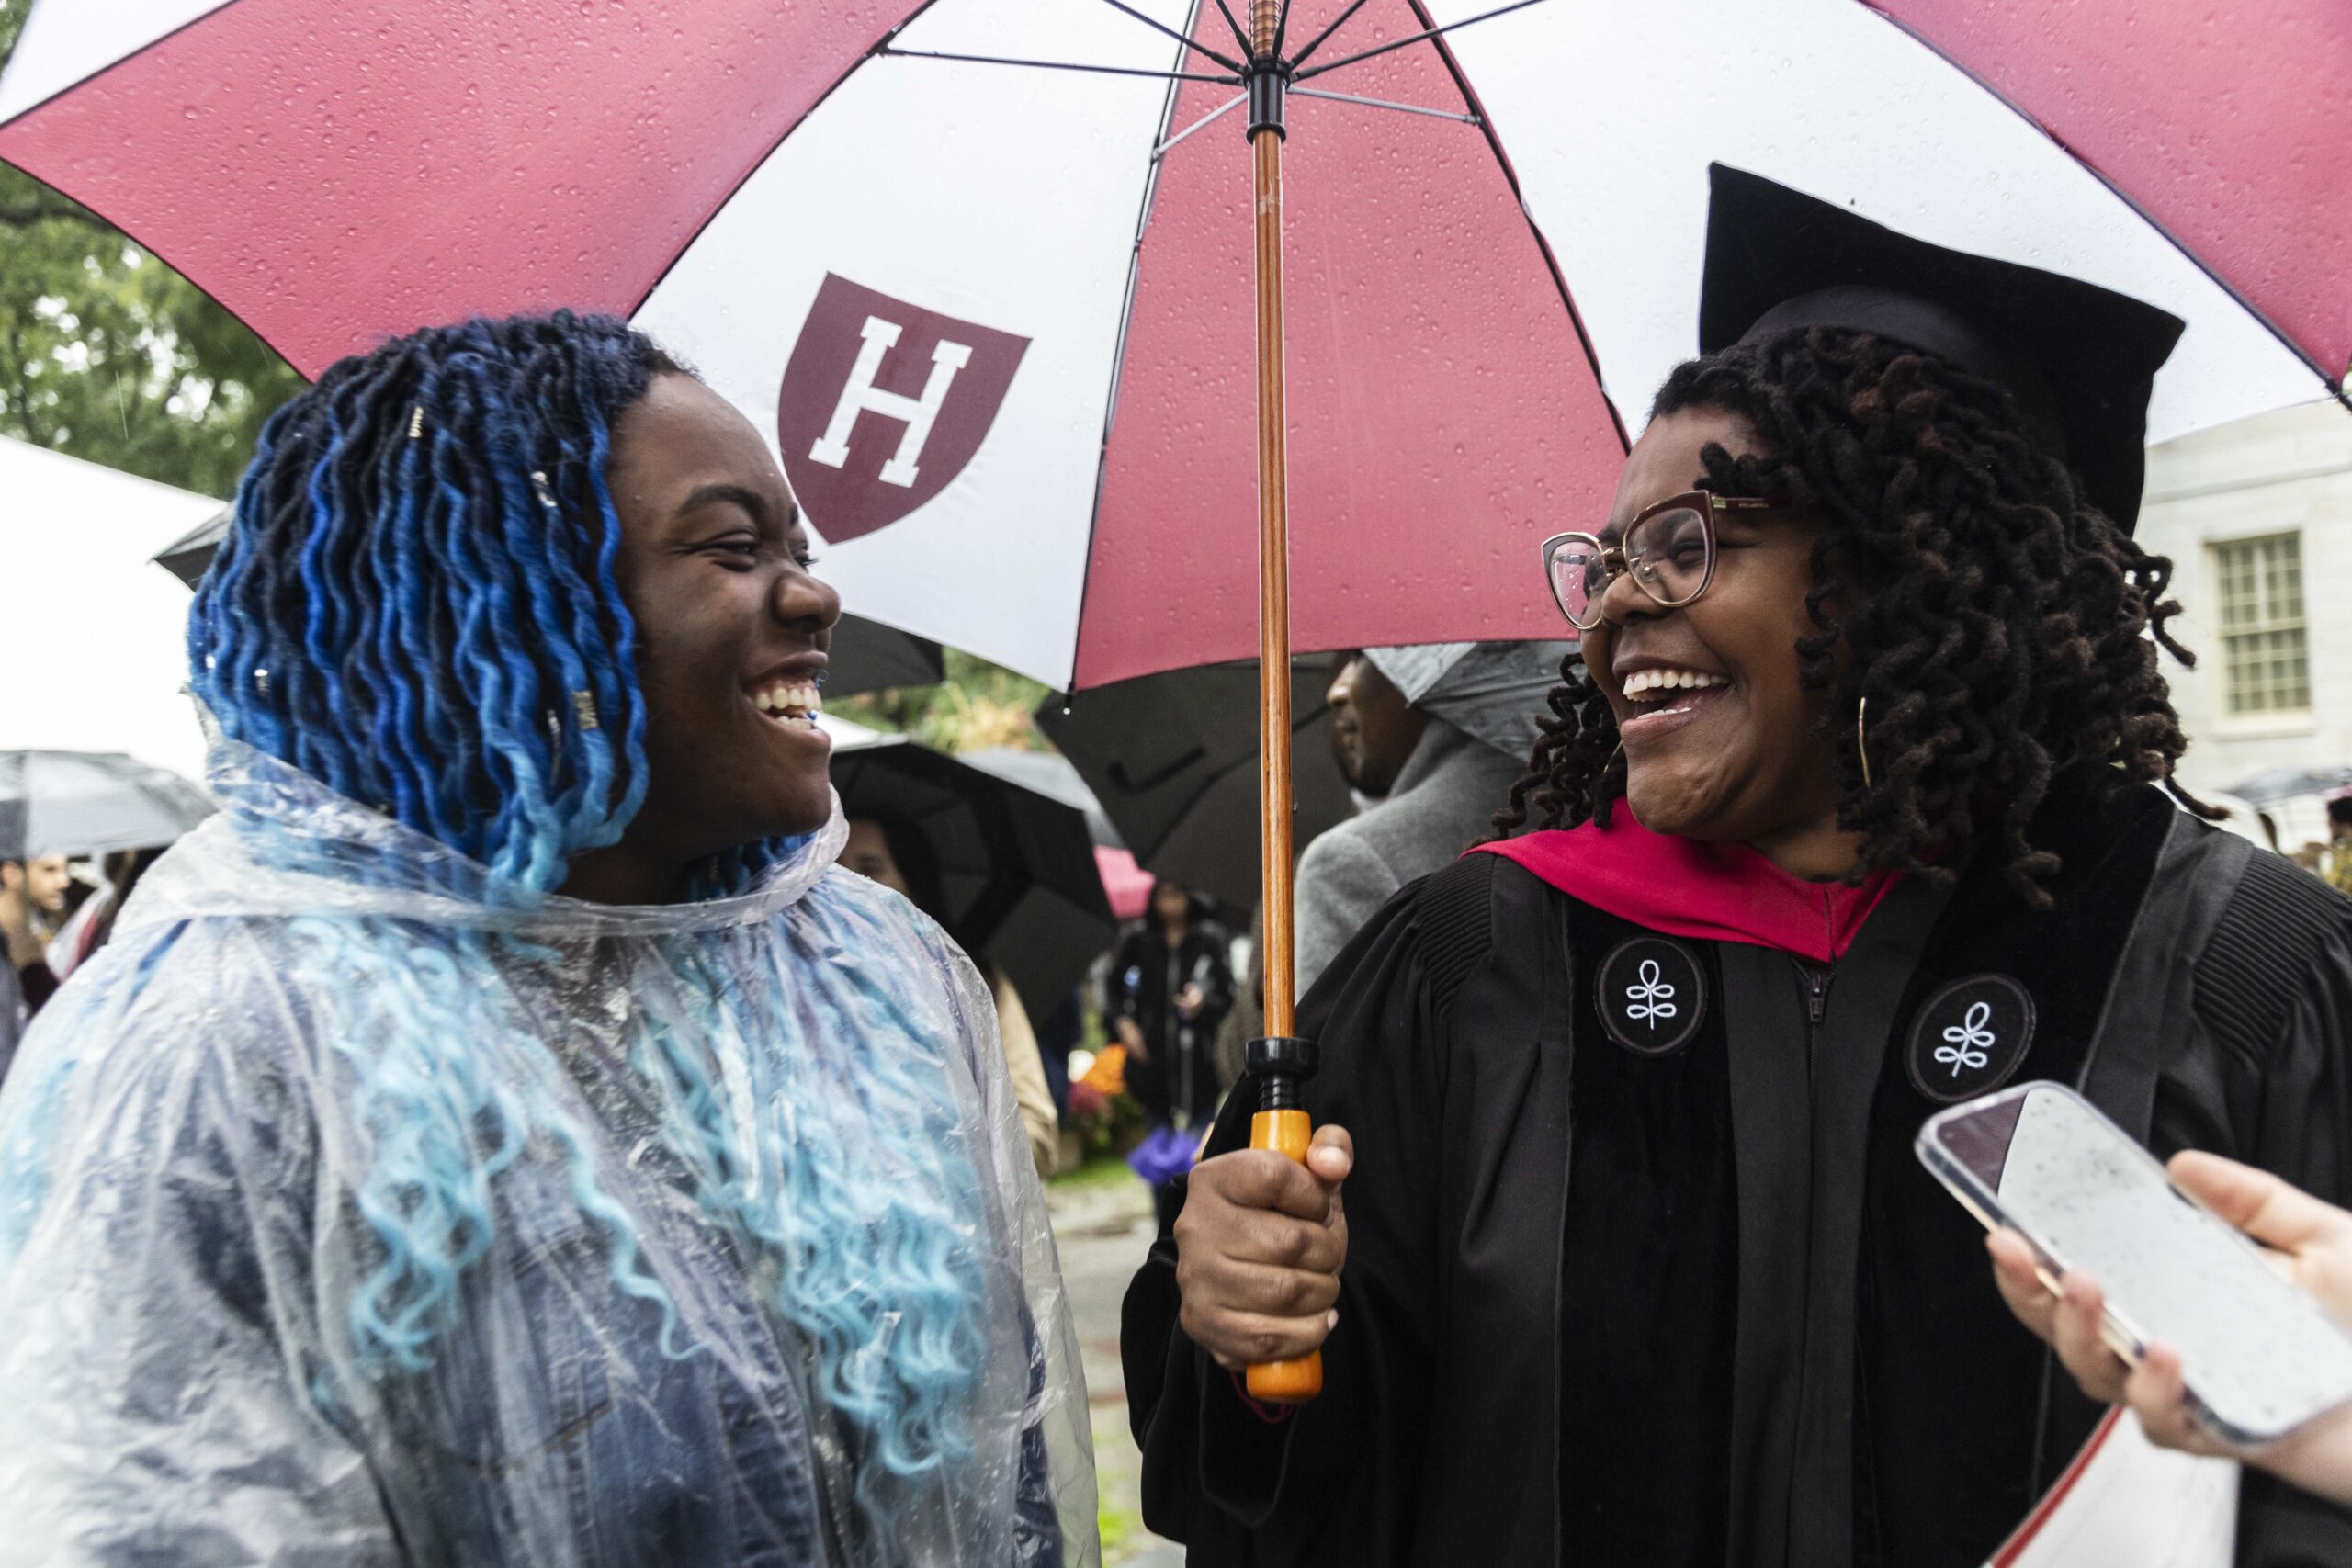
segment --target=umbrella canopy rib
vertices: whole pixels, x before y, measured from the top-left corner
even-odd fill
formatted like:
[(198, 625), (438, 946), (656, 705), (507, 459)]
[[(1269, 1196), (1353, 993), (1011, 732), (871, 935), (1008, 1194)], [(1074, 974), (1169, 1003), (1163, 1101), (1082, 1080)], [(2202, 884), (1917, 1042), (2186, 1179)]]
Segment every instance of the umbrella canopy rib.
[(1247, 94), (1242, 94), (1227, 100), (1213, 110), (1194, 121), (1183, 130), (1160, 142), (1153, 148), (1150, 155), (1155, 164), (1169, 152), (1208, 125), (1223, 118), (1233, 109), (1247, 102)]
[(1251, 46), (1250, 37), (1231, 9), (1227, 0), (1215, 0), (1215, 4), (1226, 21), (1236, 41), (1245, 55), (1250, 51)]
[[(1338, 32), (1369, 0), (1351, 0), (1350, 4), (1297, 53), (1290, 59), (1295, 72), (1305, 65), (1307, 60)], [(1284, 6), (1284, 23), (1286, 27), (1288, 7)]]
[(1445, 110), (1358, 96), (1302, 88), (1292, 88), (1291, 96), (1391, 110), (1473, 125), (1481, 123), (1476, 115)]
[(1418, 33), (1386, 42), (1295, 73), (1294, 81), (1308, 80), (1390, 52), (1541, 4), (1544, 0), (1511, 0), (1510, 4), (1449, 24), (1431, 26)]
[(1103, 4), (1143, 23), (1147, 26), (1171, 38), (1190, 51), (1200, 54), (1238, 75), (1247, 69), (1242, 62), (1203, 44), (1187, 32), (1172, 28), (1120, 0), (1102, 0)]
[(1204, 82), (1231, 85), (1239, 84), (1240, 77), (1177, 71), (1162, 72), (1093, 63), (1007, 57), (937, 51), (910, 50), (888, 45), (874, 51), (879, 57), (932, 60), (1163, 80)]

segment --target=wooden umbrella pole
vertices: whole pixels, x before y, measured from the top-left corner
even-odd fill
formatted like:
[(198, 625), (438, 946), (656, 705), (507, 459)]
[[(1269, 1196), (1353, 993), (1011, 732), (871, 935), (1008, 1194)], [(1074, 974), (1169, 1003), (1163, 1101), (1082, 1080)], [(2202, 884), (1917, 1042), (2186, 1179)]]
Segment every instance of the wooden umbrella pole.
[[(1250, 135), (1253, 157), (1261, 606), (1261, 829), (1264, 1037), (1250, 1042), (1249, 1065), (1259, 1091), (1250, 1145), (1305, 1162), (1312, 1131), (1299, 1089), (1317, 1066), (1314, 1043), (1295, 1037), (1292, 725), (1281, 162), (1288, 73), (1276, 55), (1282, 0), (1250, 0)], [(1271, 1403), (1301, 1404), (1317, 1397), (1323, 1384), (1319, 1349), (1299, 1359), (1249, 1366), (1245, 1382), (1251, 1396)]]
[[(1265, 1032), (1272, 1036), (1289, 1036), (1294, 1029), (1292, 705), (1287, 529), (1281, 175), (1282, 134), (1263, 129), (1253, 137), (1257, 334), (1261, 750), (1261, 828)], [(1252, 18), (1273, 8), (1268, 0), (1257, 0)]]

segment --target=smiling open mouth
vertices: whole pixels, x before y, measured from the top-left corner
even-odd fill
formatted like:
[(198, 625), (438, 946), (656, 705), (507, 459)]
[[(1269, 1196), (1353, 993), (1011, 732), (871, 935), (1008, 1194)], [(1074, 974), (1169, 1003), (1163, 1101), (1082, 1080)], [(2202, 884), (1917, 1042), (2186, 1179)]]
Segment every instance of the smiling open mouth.
[(761, 689), (752, 695), (755, 705), (765, 715), (776, 723), (815, 728), (817, 715), (822, 712), (821, 697), (817, 684), (808, 682), (778, 682)]
[(1666, 722), (1691, 716), (1724, 693), (1730, 683), (1726, 677), (1704, 671), (1668, 668), (1651, 668), (1630, 672), (1623, 680), (1623, 696), (1634, 710), (1622, 728), (1637, 732), (1643, 729), (1670, 728)]

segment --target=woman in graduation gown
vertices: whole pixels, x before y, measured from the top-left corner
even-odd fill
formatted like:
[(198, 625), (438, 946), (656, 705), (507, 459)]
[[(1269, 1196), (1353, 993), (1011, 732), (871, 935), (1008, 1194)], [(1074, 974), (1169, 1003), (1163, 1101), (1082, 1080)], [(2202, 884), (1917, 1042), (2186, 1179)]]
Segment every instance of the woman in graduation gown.
[[(2146, 398), (2179, 322), (2082, 282), (1930, 247), (1750, 175), (1715, 169), (1700, 358), (1669, 377), (1606, 518), (1544, 551), (1555, 594), (1585, 636), (1505, 820), (1543, 829), (1493, 844), (1401, 892), (1332, 964), (1302, 1009), (1324, 1062), (1304, 1100), (1321, 1129), (1306, 1168), (1247, 1148), (1248, 1107), (1227, 1108), (1179, 1219), (1129, 1289), (1123, 1345), (1148, 1523), (1205, 1563), (1977, 1568), (2064, 1466), (2098, 1416), (2003, 1307), (1974, 1223), (1915, 1162), (1913, 1135), (1937, 1109), (2023, 1078), (2072, 1082), (2161, 1154), (2196, 1145), (2261, 1166), (2340, 1203), (2352, 1195), (2345, 1035), (2352, 1012), (2352, 904), (2165, 794), (2185, 744), (2160, 671), (2171, 565), (2133, 544)], [(2352, 1562), (2352, 1517), (2250, 1472), (2240, 1503), (2240, 1564)], [(1252, 1404), (1233, 1368), (1321, 1347), (1322, 1397), (1287, 1410)]]

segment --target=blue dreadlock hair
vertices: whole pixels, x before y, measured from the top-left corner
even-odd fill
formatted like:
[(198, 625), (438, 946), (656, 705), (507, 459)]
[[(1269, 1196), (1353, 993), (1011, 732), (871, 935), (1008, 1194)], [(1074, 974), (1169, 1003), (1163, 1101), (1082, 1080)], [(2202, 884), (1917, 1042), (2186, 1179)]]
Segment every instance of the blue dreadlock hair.
[[(560, 312), (422, 330), (337, 364), (269, 420), (236, 498), (233, 525), (198, 591), (188, 626), (193, 687), (229, 735), (484, 864), (512, 887), (545, 893), (561, 883), (571, 854), (616, 842), (642, 801), (644, 711), (634, 671), (635, 628), (613, 577), (620, 528), (605, 477), (615, 423), (658, 373), (687, 373), (649, 338), (615, 319)], [(702, 891), (743, 886), (775, 858), (773, 845), (730, 851), (696, 876)]]
[[(620, 525), (605, 479), (615, 423), (659, 373), (690, 373), (643, 335), (614, 319), (559, 313), (425, 329), (339, 363), (268, 421), (236, 499), (233, 525), (198, 591), (187, 629), (193, 686), (224, 732), (482, 865), (493, 897), (528, 899), (559, 888), (573, 854), (616, 841), (644, 799), (646, 715), (633, 664), (637, 632), (614, 579)], [(492, 1189), (536, 1135), (567, 1168), (572, 1200), (604, 1232), (616, 1286), (660, 1314), (669, 1352), (676, 1305), (643, 1264), (629, 1213), (597, 1184), (589, 1140), (542, 1083), (503, 1081), (483, 1058), (530, 1052), (466, 971), (518, 957), (504, 939), (364, 918), (306, 918), (293, 922), (291, 950), (319, 999), (322, 1039), (350, 1073), (353, 1107), (367, 1134), (354, 1196), (381, 1253), (346, 1306), (356, 1365), (369, 1377), (419, 1371), (461, 1311), (460, 1276), (489, 1253), (496, 1230)], [(970, 1258), (955, 1241), (978, 1177), (944, 1151), (929, 1192), (895, 1190), (819, 1139), (782, 1135), (742, 1148), (739, 1122), (718, 1113), (714, 1073), (665, 1025), (650, 1022), (632, 1057), (657, 1090), (707, 1210), (783, 1257), (775, 1305), (812, 1337), (835, 1407), (868, 1431), (888, 1470), (915, 1475), (962, 1449), (953, 1416), (979, 1357)], [(880, 1014), (842, 1026), (872, 1056), (849, 1091), (911, 1132), (936, 1113), (942, 1050), (918, 1048), (905, 1019)], [(671, 958), (702, 1038), (741, 1040), (758, 1006), (741, 978), (674, 940)], [(796, 840), (746, 843), (710, 859), (688, 886), (697, 897), (751, 886)], [(797, 1039), (769, 1042), (812, 1127), (829, 1089)], [(231, 801), (228, 811), (272, 861), (308, 870), (300, 836), (274, 831), (267, 814)]]

